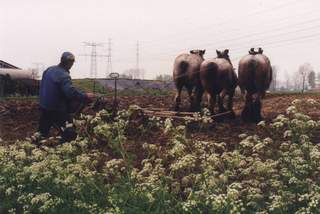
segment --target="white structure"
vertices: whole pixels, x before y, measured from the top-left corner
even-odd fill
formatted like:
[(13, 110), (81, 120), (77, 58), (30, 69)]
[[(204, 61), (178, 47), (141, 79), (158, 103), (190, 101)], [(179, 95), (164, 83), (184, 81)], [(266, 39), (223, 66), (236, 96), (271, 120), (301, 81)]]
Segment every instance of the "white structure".
[(11, 79), (35, 79), (34, 71), (30, 70), (15, 69), (9, 68), (0, 68), (0, 75), (9, 75)]

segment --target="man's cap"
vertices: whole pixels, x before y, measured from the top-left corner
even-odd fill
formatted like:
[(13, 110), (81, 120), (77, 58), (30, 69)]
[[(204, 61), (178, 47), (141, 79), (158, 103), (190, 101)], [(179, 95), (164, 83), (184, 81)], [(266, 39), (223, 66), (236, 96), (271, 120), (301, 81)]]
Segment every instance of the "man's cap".
[(75, 60), (75, 56), (70, 52), (64, 52), (61, 57), (61, 61), (74, 61)]

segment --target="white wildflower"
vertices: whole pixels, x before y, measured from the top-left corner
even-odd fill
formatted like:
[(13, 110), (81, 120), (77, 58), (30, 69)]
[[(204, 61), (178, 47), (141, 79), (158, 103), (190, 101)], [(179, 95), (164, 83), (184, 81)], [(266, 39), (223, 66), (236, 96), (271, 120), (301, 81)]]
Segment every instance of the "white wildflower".
[(303, 142), (308, 142), (309, 141), (309, 137), (306, 135), (301, 135), (300, 137), (300, 141)]
[(265, 121), (262, 121), (258, 123), (257, 126), (263, 127), (267, 126), (266, 125)]
[(308, 99), (307, 102), (309, 105), (313, 105), (317, 104), (317, 101), (313, 99)]
[(289, 114), (294, 114), (298, 111), (297, 110), (295, 106), (290, 106), (286, 109), (286, 113)]
[(313, 128), (317, 127), (318, 124), (316, 124), (318, 123), (313, 120), (309, 120), (308, 122), (307, 120), (307, 126), (312, 129)]
[(286, 130), (283, 135), (284, 138), (287, 138), (292, 136), (292, 131), (290, 130)]
[(243, 133), (237, 136), (241, 139), (245, 139), (248, 135), (245, 133)]
[(298, 99), (296, 99), (292, 101), (292, 105), (296, 105), (302, 102), (302, 100)]
[(271, 127), (276, 128), (274, 129), (279, 129), (283, 127), (285, 125), (281, 122), (276, 122), (272, 124), (271, 123)]

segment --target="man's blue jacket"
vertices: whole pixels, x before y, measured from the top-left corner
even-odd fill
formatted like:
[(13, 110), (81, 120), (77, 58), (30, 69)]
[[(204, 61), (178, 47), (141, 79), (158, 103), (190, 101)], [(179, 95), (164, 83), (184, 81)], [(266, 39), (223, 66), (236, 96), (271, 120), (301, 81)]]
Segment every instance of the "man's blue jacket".
[(64, 112), (68, 111), (68, 101), (72, 99), (83, 100), (87, 98), (85, 94), (81, 92), (72, 86), (71, 78), (69, 72), (63, 68), (58, 65), (50, 67), (44, 71), (40, 85), (40, 107), (46, 110), (60, 111)]

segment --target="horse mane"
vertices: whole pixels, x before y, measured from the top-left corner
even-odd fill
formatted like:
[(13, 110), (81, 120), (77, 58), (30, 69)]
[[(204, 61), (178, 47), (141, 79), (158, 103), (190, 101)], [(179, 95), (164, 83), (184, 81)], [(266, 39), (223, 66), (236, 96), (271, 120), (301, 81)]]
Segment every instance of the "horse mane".
[(263, 50), (260, 46), (258, 49), (258, 51), (254, 51), (256, 50), (253, 48), (250, 49), (249, 52), (250, 55), (263, 54)]

